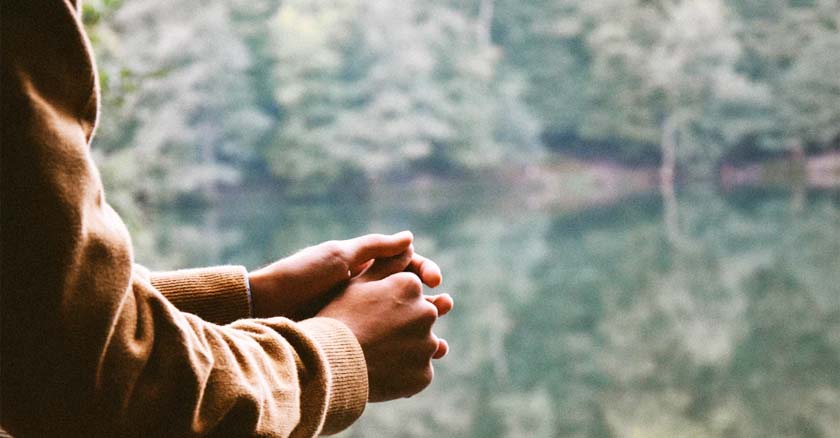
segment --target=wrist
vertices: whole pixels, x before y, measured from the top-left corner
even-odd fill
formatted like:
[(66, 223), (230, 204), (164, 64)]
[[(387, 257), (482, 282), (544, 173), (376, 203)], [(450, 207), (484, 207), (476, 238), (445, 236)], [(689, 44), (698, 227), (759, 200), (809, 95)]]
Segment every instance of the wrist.
[(248, 299), (249, 309), (249, 313), (250, 317), (254, 317), (255, 313), (254, 308), (253, 296), (251, 286), (250, 278), (248, 273), (246, 271), (246, 275), (244, 277), (244, 281), (246, 289)]
[(267, 307), (266, 299), (269, 294), (266, 293), (267, 290), (271, 290), (271, 277), (267, 275), (264, 268), (248, 273), (247, 278), (250, 290), (252, 316), (257, 317), (262, 317), (273, 316), (266, 313), (265, 310)]
[(299, 297), (292, 292), (296, 288), (289, 282), (293, 278), (288, 275), (281, 260), (270, 265), (256, 270), (248, 274), (251, 289), (254, 317), (261, 318), (278, 316), (292, 318), (294, 309), (300, 306)]

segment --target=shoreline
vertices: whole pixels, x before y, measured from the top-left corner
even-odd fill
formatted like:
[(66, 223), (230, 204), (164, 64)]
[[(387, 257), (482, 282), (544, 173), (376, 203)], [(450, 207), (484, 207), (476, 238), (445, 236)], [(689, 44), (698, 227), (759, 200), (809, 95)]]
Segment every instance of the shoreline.
[[(370, 181), (369, 190), (363, 198), (342, 196), (332, 193), (322, 197), (302, 198), (288, 197), (279, 183), (270, 181), (221, 188), (222, 196), (241, 196), (248, 192), (274, 192), (278, 198), (301, 202), (374, 202), (384, 205), (409, 204), (418, 211), (433, 210), (455, 199), (468, 199), (477, 206), (484, 204), (503, 205), (505, 210), (513, 212), (540, 210), (577, 210), (606, 205), (636, 196), (659, 192), (659, 168), (655, 166), (632, 167), (607, 160), (587, 160), (556, 154), (544, 162), (515, 168), (480, 171), (471, 175), (455, 176), (442, 176), (425, 173), (403, 176), (397, 180), (387, 179)], [(727, 192), (741, 188), (758, 187), (789, 189), (799, 192), (809, 189), (840, 190), (840, 150), (807, 157), (798, 161), (784, 158), (736, 166), (724, 164), (713, 178), (704, 181), (678, 180), (676, 184), (678, 190), (687, 188), (695, 184), (714, 185)]]
[[(617, 201), (636, 195), (659, 191), (659, 168), (653, 166), (639, 167), (625, 166), (608, 161), (585, 160), (556, 156), (552, 162), (533, 166), (515, 175), (512, 179), (532, 190), (527, 190), (531, 204), (545, 208), (574, 208), (582, 205), (594, 206)], [(721, 165), (717, 177), (699, 184), (714, 184), (726, 191), (750, 187), (787, 188), (796, 191), (811, 189), (840, 190), (840, 150), (806, 157), (801, 159), (783, 158), (737, 166), (728, 164)], [(691, 180), (680, 180), (678, 171), (677, 188), (685, 188), (699, 182)]]
[(720, 182), (723, 187), (751, 186), (758, 185), (799, 187), (825, 189), (840, 189), (840, 151), (833, 151), (822, 154), (810, 156), (800, 159), (786, 158), (773, 160), (763, 163), (754, 163), (740, 166), (726, 165), (721, 166), (720, 173)]

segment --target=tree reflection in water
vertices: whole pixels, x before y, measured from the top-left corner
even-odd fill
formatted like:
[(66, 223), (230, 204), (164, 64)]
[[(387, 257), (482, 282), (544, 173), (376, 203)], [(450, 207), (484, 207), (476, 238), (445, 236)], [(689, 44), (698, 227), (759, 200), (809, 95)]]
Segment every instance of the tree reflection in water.
[(440, 323), (440, 333), (450, 341), (451, 355), (438, 363), (436, 381), (427, 391), (409, 400), (370, 406), (364, 417), (342, 436), (445, 437), (576, 437), (689, 436), (693, 437), (840, 436), (840, 202), (837, 193), (813, 193), (792, 203), (789, 193), (768, 191), (741, 192), (722, 195), (712, 190), (695, 190), (676, 197), (677, 227), (682, 244), (675, 244), (663, 217), (662, 198), (652, 195), (576, 212), (527, 210), (494, 193), (484, 196), (452, 194), (436, 202), (413, 202), (409, 197), (393, 203), (295, 205), (263, 195), (241, 197), (225, 210), (180, 212), (161, 222), (171, 231), (173, 222), (203, 230), (200, 234), (238, 235), (210, 253), (197, 250), (206, 239), (168, 251), (188, 265), (231, 262), (254, 266), (314, 242), (372, 231), (415, 230), (418, 250), (439, 261), (445, 272), (444, 288), (456, 297), (456, 309)]

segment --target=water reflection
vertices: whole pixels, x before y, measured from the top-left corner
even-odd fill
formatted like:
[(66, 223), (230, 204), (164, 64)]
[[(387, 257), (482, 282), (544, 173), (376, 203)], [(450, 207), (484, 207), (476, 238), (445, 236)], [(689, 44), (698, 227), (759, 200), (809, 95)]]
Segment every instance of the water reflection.
[[(529, 210), (504, 197), (461, 194), (420, 201), (398, 195), (396, 201), (365, 205), (292, 205), (262, 193), (236, 198), (222, 210), (182, 212), (162, 224), (200, 227), (195, 249), (211, 235), (234, 236), (212, 251), (193, 250), (176, 258), (188, 265), (231, 262), (254, 266), (314, 242), (375, 231), (415, 230), (420, 248), (444, 267), (446, 290), (456, 295), (457, 307), (441, 324), (440, 333), (451, 341), (452, 353), (438, 365), (435, 385), (410, 400), (370, 406), (364, 418), (342, 436), (445, 437), (580, 437), (689, 436), (693, 437), (840, 436), (840, 200), (838, 193), (813, 193), (800, 200), (782, 192), (743, 192), (721, 195), (710, 189), (680, 194), (675, 205), (665, 207), (658, 196), (651, 195), (576, 212)], [(662, 211), (675, 207), (677, 222), (666, 224)]]

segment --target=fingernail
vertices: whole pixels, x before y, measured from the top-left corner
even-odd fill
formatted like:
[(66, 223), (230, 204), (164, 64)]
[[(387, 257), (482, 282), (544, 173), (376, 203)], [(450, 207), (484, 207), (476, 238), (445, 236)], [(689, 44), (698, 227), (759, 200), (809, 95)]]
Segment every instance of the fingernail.
[(394, 234), (394, 236), (396, 236), (403, 237), (404, 235), (412, 238), (413, 240), (413, 234), (412, 232), (408, 230), (404, 230)]

